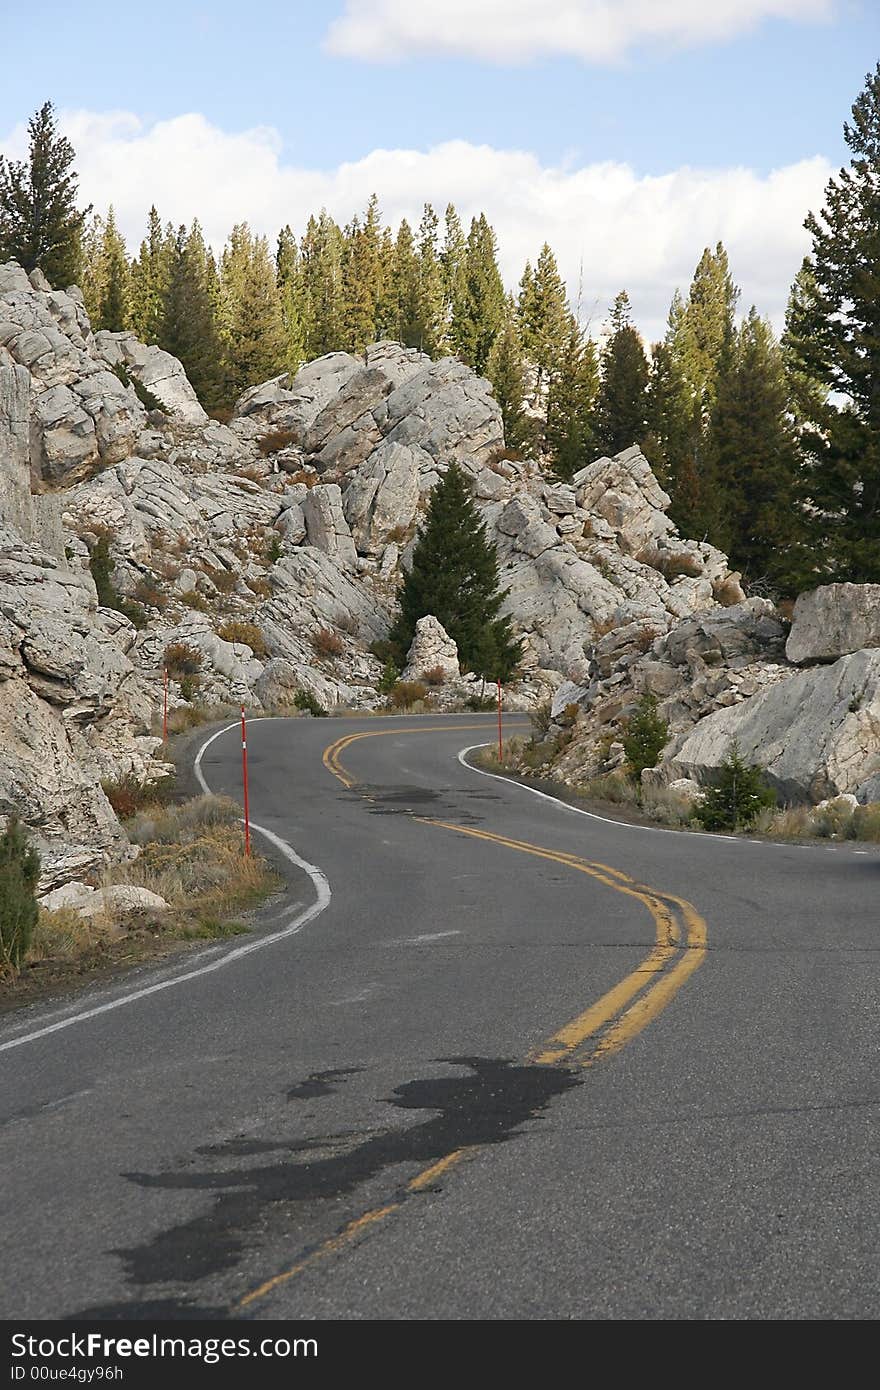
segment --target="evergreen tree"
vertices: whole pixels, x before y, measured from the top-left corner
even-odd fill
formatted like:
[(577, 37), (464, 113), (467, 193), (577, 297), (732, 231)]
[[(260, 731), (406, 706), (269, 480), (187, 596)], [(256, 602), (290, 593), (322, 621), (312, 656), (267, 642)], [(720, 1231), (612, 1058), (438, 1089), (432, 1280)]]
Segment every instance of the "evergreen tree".
[(676, 359), (667, 342), (659, 342), (652, 347), (650, 374), (646, 399), (645, 424), (646, 431), (642, 448), (662, 486), (676, 496), (682, 493), (691, 438), (692, 408), (688, 391)]
[(464, 300), (464, 266), (466, 242), (461, 223), (454, 205), (450, 203), (446, 208), (444, 244), (439, 256), (442, 282), (443, 302), (442, 331), (439, 347), (442, 352), (456, 352), (454, 324), (461, 320)]
[(198, 223), (194, 223), (190, 232), (181, 224), (168, 255), (167, 280), (165, 284), (157, 335), (157, 344), (180, 360), (192, 385), (203, 405), (210, 407), (218, 404), (222, 395), (222, 351), (208, 277), (208, 258)]
[(400, 592), (400, 612), (389, 636), (402, 664), (411, 644), (418, 619), (432, 613), (456, 642), (463, 668), (490, 679), (508, 679), (519, 658), (519, 646), (510, 635), (510, 618), (498, 616), (505, 595), (499, 590), (498, 557), (469, 493), (465, 475), (454, 462), (431, 494), (425, 522), (413, 550), (412, 565)]
[(175, 240), (174, 236), (164, 231), (156, 207), (150, 206), (147, 237), (142, 241), (137, 259), (132, 262), (130, 278), (131, 312), (131, 326), (140, 340), (148, 344), (158, 343)]
[(376, 296), (371, 274), (373, 268), (368, 238), (359, 221), (356, 217), (346, 229), (342, 272), (343, 336), (337, 346), (351, 352), (363, 353), (367, 345), (376, 340)]
[(130, 273), (125, 242), (118, 230), (112, 204), (104, 225), (101, 250), (103, 266), (102, 282), (97, 321), (92, 323), (93, 328), (120, 331), (128, 327), (130, 323)]
[(559, 273), (555, 258), (549, 245), (544, 243), (533, 272), (528, 262), (521, 282), (518, 308), (524, 352), (537, 369), (536, 384), (536, 397), (540, 398), (555, 374), (570, 328), (570, 312), (564, 283)]
[(303, 327), (300, 300), (300, 277), (299, 252), (295, 236), (288, 224), (279, 233), (276, 249), (276, 280), (281, 302), (281, 308), (286, 338), (286, 359), (289, 370), (295, 372), (305, 359)]
[(105, 280), (105, 265), (103, 253), (105, 222), (99, 214), (93, 214), (86, 220), (80, 241), (79, 283), (90, 322), (95, 326), (99, 318)]
[(598, 383), (598, 366), (595, 347), (591, 339), (586, 336), (572, 316), (562, 349), (557, 369), (548, 394), (545, 442), (555, 476), (567, 481), (594, 456), (594, 407)]
[(38, 917), (38, 907), (35, 894), (41, 869), (40, 859), (36, 851), (29, 843), (25, 832), (16, 816), (12, 814), (0, 839), (0, 962), (15, 973), (25, 958)]
[(338, 349), (344, 337), (343, 263), (345, 248), (343, 232), (323, 208), (318, 218), (310, 217), (300, 247), (300, 298), (305, 356), (308, 361)]
[(492, 344), (503, 322), (506, 298), (497, 262), (497, 244), (495, 233), (482, 213), (472, 221), (464, 256), (461, 301), (454, 308), (452, 331), (457, 353), (475, 371), (482, 374), (485, 370)]
[(782, 353), (768, 323), (761, 319), (753, 307), (738, 333), (728, 369), (720, 374), (710, 424), (708, 444), (718, 500), (718, 515), (714, 535), (748, 579), (766, 578), (784, 585), (792, 567), (799, 515), (795, 503), (799, 464), (796, 438), (788, 407), (788, 392)]
[(246, 389), (279, 374), (286, 367), (288, 343), (274, 267), (266, 237), (254, 237), (247, 224), (239, 224), (233, 230), (221, 264), (224, 336), (226, 349), (226, 393), (228, 399), (236, 399)]
[(640, 338), (631, 321), (628, 296), (624, 290), (616, 299), (611, 314), (612, 334), (603, 353), (602, 366), (602, 379), (596, 406), (596, 444), (600, 452), (611, 456), (633, 444), (640, 444), (646, 432), (649, 369)]
[(439, 219), (431, 204), (425, 204), (417, 238), (418, 270), (418, 288), (416, 322), (418, 333), (417, 347), (432, 356), (441, 355), (444, 332), (444, 280), (438, 245)]
[(414, 236), (407, 220), (402, 219), (395, 243), (393, 278), (397, 301), (397, 327), (394, 338), (408, 347), (419, 347), (421, 332), (419, 299), (420, 295), (419, 272), (419, 260)]
[(29, 150), (27, 161), (7, 161), (0, 155), (0, 260), (15, 259), (28, 273), (39, 267), (54, 286), (65, 288), (76, 280), (80, 266), (80, 244), (86, 217), (91, 210), (77, 211), (77, 177), (73, 167), (75, 152), (70, 142), (58, 132), (53, 105), (47, 101), (29, 120)]
[(802, 431), (801, 440), (807, 456), (809, 516), (815, 557), (813, 574), (802, 581), (814, 583), (824, 575), (845, 582), (880, 582), (880, 271), (880, 67), (878, 63), (852, 108), (852, 123), (844, 123), (844, 136), (851, 155), (850, 165), (827, 183), (824, 207), (818, 215), (810, 214), (805, 224), (812, 237), (811, 284), (798, 307), (788, 335), (789, 349), (810, 381), (823, 383), (831, 394), (822, 402), (812, 403), (813, 427)]
[(535, 422), (526, 411), (526, 368), (517, 323), (515, 305), (509, 301), (505, 323), (495, 340), (487, 364), (486, 374), (493, 387), (493, 392), (501, 410), (506, 444), (509, 449), (526, 453), (535, 443)]
[(704, 800), (695, 810), (695, 819), (708, 831), (734, 830), (751, 824), (762, 809), (776, 805), (776, 796), (759, 767), (745, 764), (738, 746), (734, 741), (717, 774), (715, 785), (708, 790)]

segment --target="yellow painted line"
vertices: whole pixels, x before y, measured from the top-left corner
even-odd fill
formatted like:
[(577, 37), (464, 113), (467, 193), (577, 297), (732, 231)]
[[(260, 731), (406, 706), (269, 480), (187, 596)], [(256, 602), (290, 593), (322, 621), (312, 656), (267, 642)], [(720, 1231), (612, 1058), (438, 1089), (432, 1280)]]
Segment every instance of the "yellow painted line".
[[(527, 1058), (533, 1064), (552, 1065), (571, 1060), (583, 1043), (601, 1034), (582, 1065), (589, 1066), (614, 1053), (640, 1034), (666, 1007), (704, 960), (707, 943), (707, 924), (690, 902), (676, 895), (641, 884), (619, 869), (571, 854), (485, 831), (414, 815), (417, 822), (499, 845), (583, 872), (609, 888), (638, 900), (648, 909), (655, 923), (655, 945), (641, 963), (591, 1006), (560, 1029)], [(352, 1244), (362, 1232), (404, 1206), (405, 1194), (400, 1200), (372, 1210), (349, 1222), (344, 1229), (285, 1271), (268, 1280), (241, 1299), (235, 1308), (243, 1309), (289, 1281), (310, 1266)], [(349, 790), (357, 784), (340, 762), (340, 754), (358, 739), (396, 734), (447, 731), (449, 726), (425, 726), (415, 729), (368, 730), (342, 737), (324, 751), (323, 764)], [(407, 1183), (406, 1193), (422, 1192), (472, 1154), (479, 1152), (479, 1144), (453, 1150), (422, 1170)], [(678, 918), (682, 918), (687, 932), (684, 944)], [(460, 725), (461, 730), (485, 727)]]
[(407, 1184), (409, 1191), (420, 1191), (429, 1186), (455, 1166), (467, 1155), (475, 1151), (476, 1146), (468, 1146), (452, 1151), (438, 1161), (422, 1171)]
[(337, 1235), (331, 1238), (292, 1267), (268, 1280), (243, 1297), (234, 1307), (243, 1309), (295, 1277), (309, 1266), (351, 1244), (364, 1230), (382, 1220), (400, 1207), (402, 1202), (397, 1202), (369, 1211), (351, 1222)]

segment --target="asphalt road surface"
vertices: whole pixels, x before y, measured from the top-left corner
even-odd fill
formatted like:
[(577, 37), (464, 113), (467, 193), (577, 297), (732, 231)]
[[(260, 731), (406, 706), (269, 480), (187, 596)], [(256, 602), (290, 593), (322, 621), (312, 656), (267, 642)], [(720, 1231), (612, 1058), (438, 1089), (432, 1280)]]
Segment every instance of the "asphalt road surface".
[[(251, 815), (289, 876), (290, 892), (270, 906), (254, 936), (212, 945), (56, 1006), (19, 1012), (0, 1027), (0, 1317), (479, 1318), (874, 1318), (880, 1315), (880, 1147), (877, 1142), (880, 852), (870, 845), (785, 846), (627, 826), (587, 816), (461, 765), (459, 750), (493, 738), (491, 717), (262, 721), (250, 725)], [(240, 746), (234, 728), (205, 748), (199, 769), (211, 789), (240, 796)]]

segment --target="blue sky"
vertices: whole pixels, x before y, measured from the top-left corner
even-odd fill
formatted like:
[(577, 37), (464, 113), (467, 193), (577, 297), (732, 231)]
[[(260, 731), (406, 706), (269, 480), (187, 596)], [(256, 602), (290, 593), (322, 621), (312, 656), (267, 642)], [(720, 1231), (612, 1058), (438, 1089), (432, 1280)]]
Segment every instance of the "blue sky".
[[(132, 240), (151, 201), (175, 221), (199, 214), (215, 243), (240, 219), (271, 235), (280, 221), (299, 222), (315, 197), (345, 219), (375, 185), (392, 221), (417, 214), (419, 200), (455, 198), (466, 215), (481, 204), (498, 227), (508, 279), (545, 227), (572, 285), (584, 259), (588, 296), (597, 309), (622, 277), (634, 287), (636, 308), (654, 332), (663, 301), (716, 231), (742, 250), (738, 278), (768, 302), (758, 304), (777, 319), (786, 286), (770, 287), (793, 271), (804, 248), (799, 226), (830, 171), (846, 159), (841, 126), (868, 70), (880, 59), (880, 2), (873, 0), (709, 0), (703, 9), (729, 12), (721, 36), (705, 35), (693, 0), (508, 0), (504, 15), (516, 12), (522, 38), (510, 40), (515, 25), (498, 18), (499, 0), (332, 0), (328, 3), (153, 3), (127, 7), (84, 0), (27, 7), (2, 0), (5, 59), (0, 98), (0, 150), (19, 151), (22, 121), (48, 96), (59, 108), (81, 154), (82, 191), (101, 208), (112, 199)], [(666, 256), (639, 254), (639, 237), (664, 241)], [(660, 11), (671, 32), (648, 34)], [(195, 112), (201, 124), (173, 124)], [(121, 123), (106, 120), (112, 112), (130, 113)]]

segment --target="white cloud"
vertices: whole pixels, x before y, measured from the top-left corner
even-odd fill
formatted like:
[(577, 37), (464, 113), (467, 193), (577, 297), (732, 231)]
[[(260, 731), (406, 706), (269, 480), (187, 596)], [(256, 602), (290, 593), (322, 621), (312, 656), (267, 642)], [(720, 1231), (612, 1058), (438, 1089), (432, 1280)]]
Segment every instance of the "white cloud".
[(447, 0), (347, 0), (344, 13), (329, 26), (325, 47), (337, 55), (377, 62), (397, 61), (414, 56), (462, 57), (498, 63), (520, 63), (547, 56), (569, 56), (597, 64), (616, 62), (635, 46), (658, 44), (675, 47), (722, 41), (743, 33), (769, 18), (802, 21), (830, 19), (834, 0), (550, 0)]
[[(425, 150), (376, 150), (360, 160), (322, 171), (285, 162), (278, 133), (266, 127), (228, 134), (195, 113), (148, 125), (131, 113), (62, 112), (60, 122), (76, 147), (81, 194), (101, 212), (112, 202), (131, 250), (138, 248), (151, 202), (175, 225), (199, 217), (209, 241), (219, 250), (234, 222), (245, 220), (273, 240), (285, 222), (301, 233), (308, 215), (324, 206), (343, 224), (377, 191), (386, 220), (395, 226), (403, 215), (417, 223), (424, 201), (431, 201), (441, 215), (448, 201), (455, 202), (464, 223), (484, 209), (498, 232), (503, 275), (514, 288), (527, 258), (534, 260), (544, 239), (553, 247), (574, 299), (583, 266), (582, 316), (598, 324), (618, 290), (628, 288), (640, 328), (649, 339), (660, 335), (674, 288), (686, 289), (703, 247), (723, 239), (747, 308), (753, 301), (779, 325), (789, 285), (809, 242), (801, 224), (808, 208), (819, 208), (831, 166), (819, 156), (761, 175), (744, 168), (675, 170), (659, 176), (639, 176), (623, 163), (547, 167), (534, 154), (454, 141)], [(21, 126), (0, 143), (0, 151), (16, 156), (25, 152), (25, 132)]]

